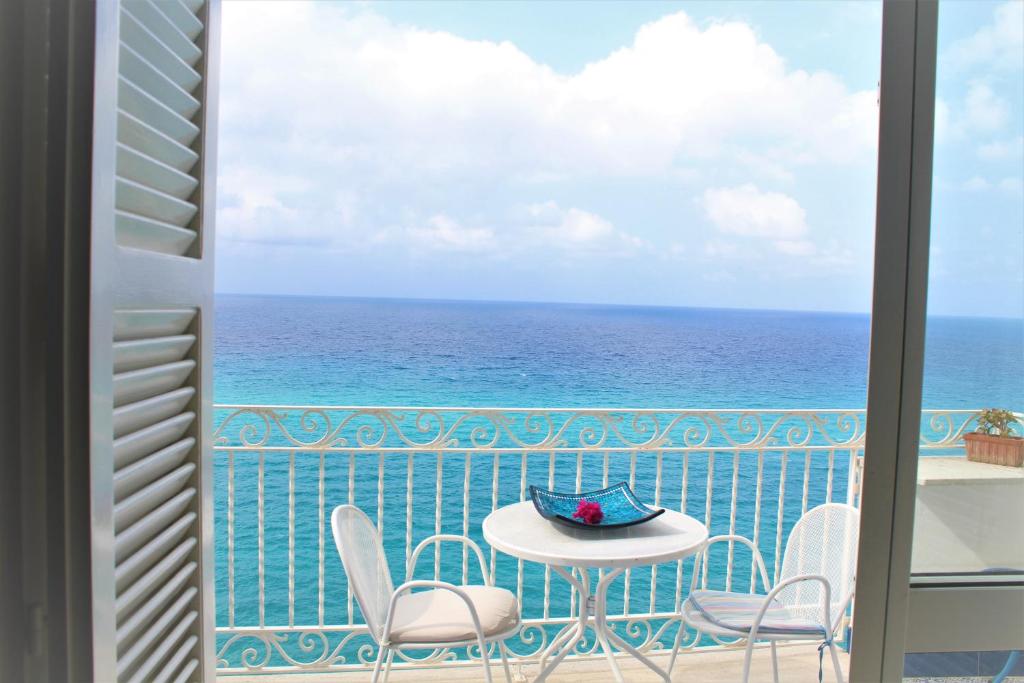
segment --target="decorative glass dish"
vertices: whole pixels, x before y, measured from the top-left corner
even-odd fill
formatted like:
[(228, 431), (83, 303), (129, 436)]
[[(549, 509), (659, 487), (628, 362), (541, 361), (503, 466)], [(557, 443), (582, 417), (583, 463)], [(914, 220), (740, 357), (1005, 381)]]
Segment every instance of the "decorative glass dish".
[[(639, 500), (626, 482), (621, 482), (605, 489), (579, 493), (562, 493), (544, 489), (531, 485), (530, 490), (532, 501), (539, 514), (552, 521), (576, 528), (597, 529), (619, 528), (646, 522), (662, 514), (666, 510), (649, 507)], [(589, 523), (573, 518), (582, 500), (601, 505), (602, 518), (596, 523)]]

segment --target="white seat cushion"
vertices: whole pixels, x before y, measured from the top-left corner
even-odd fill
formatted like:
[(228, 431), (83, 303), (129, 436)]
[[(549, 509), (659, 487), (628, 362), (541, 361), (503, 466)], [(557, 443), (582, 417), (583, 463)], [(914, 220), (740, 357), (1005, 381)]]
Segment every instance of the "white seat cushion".
[[(761, 595), (708, 590), (696, 590), (684, 604), (684, 614), (692, 625), (696, 625), (699, 618), (723, 629), (748, 633), (752, 628), (754, 619), (763, 606), (766, 596)], [(759, 627), (758, 634), (766, 636), (791, 636), (796, 638), (820, 637), (824, 639), (827, 635), (820, 623), (801, 616), (774, 599), (765, 612)]]
[[(419, 592), (406, 593), (398, 598), (392, 623), (390, 641), (397, 644), (426, 643), (443, 643), (476, 640), (476, 633), (470, 613), (463, 599), (449, 590), (432, 589)], [(506, 632), (515, 627), (519, 620), (519, 608), (515, 596), (506, 589), (488, 586), (475, 585), (458, 587), (468, 595), (476, 610), (485, 638)]]

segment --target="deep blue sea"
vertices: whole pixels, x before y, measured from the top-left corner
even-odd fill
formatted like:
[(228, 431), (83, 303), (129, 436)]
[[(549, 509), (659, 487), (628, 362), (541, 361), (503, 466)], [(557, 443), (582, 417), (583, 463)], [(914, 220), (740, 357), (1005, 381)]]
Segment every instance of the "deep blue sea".
[[(316, 297), (219, 295), (216, 300), (214, 397), (216, 402), (309, 405), (355, 405), (684, 408), (861, 408), (865, 407), (870, 321), (868, 315), (748, 310), (557, 304), (352, 299)], [(1020, 320), (932, 317), (928, 323), (924, 408), (1024, 407), (1024, 324)]]
[[(220, 404), (702, 409), (861, 409), (865, 406), (870, 319), (856, 314), (622, 306), (221, 295), (216, 298), (214, 399)], [(495, 456), (475, 454), (467, 474), (467, 458), (423, 453), (382, 458), (372, 453), (336, 453), (323, 457), (325, 514), (350, 496), (376, 520), (378, 494), (385, 500), (384, 542), (396, 581), (403, 580), (407, 521), (417, 541), (435, 532), (435, 512), (442, 509), (444, 533), (462, 533), (463, 496), (470, 499), (470, 535), (480, 541), (479, 525), (491, 506), (492, 485), (498, 476), (498, 505), (519, 501), (523, 482), (572, 488), (578, 460), (572, 455)], [(316, 624), (319, 619), (319, 533), (325, 531), (324, 623), (345, 624), (349, 618), (342, 571), (329, 534), (318, 517), (320, 459), (315, 453), (267, 453), (264, 460), (264, 624)], [(935, 317), (928, 320), (924, 408), (955, 409), (995, 406), (1024, 410), (1024, 324), (1019, 320)], [(219, 450), (215, 462), (218, 626), (230, 624), (228, 569), (234, 574), (234, 625), (259, 624), (258, 467), (253, 453), (236, 453), (230, 467), (234, 495), (232, 551), (228, 552), (228, 455)], [(737, 491), (736, 532), (750, 535), (754, 531), (757, 454), (695, 454), (686, 461), (678, 452), (664, 455), (662, 502), (709, 521), (712, 533), (728, 532), (733, 485)], [(800, 515), (802, 490), (811, 506), (828, 499), (845, 500), (847, 459), (823, 451), (786, 458), (768, 453), (764, 459), (760, 544), (772, 572), (776, 545)], [(628, 606), (620, 584), (611, 593), (613, 609), (646, 612), (653, 583), (656, 611), (672, 611), (676, 576), (671, 566), (656, 575), (635, 571)], [(524, 570), (524, 615), (540, 617), (545, 580), (543, 568), (528, 563)], [(654, 497), (656, 465), (647, 455), (636, 466), (636, 490), (643, 499)], [(583, 489), (601, 486), (600, 456), (588, 454), (581, 459)], [(551, 614), (567, 615), (569, 595), (562, 581), (550, 581)], [(497, 583), (515, 587), (520, 569), (513, 559), (497, 559)], [(294, 634), (281, 641), (281, 649), (299, 661), (315, 659), (319, 645), (307, 653)], [(610, 482), (630, 477), (627, 454), (611, 459)], [(288, 604), (288, 542), (296, 556), (294, 605)], [(224, 656), (230, 666), (239, 666), (247, 639), (230, 644)], [(441, 565), (457, 583), (462, 554), (455, 550)], [(288, 529), (289, 496), (294, 495), (295, 528)], [(750, 558), (739, 555), (742, 577), (749, 577)], [(351, 659), (362, 639), (338, 650)], [(412, 520), (406, 516), (406, 495), (415, 500)], [(725, 572), (720, 558), (711, 567), (713, 577)], [(290, 494), (288, 472), (295, 466), (295, 491)], [(282, 664), (282, 654), (275, 650), (267, 661)], [(442, 473), (442, 497), (437, 498), (437, 471)], [(328, 647), (337, 647), (341, 634), (334, 634)], [(679, 491), (684, 470), (689, 484)]]

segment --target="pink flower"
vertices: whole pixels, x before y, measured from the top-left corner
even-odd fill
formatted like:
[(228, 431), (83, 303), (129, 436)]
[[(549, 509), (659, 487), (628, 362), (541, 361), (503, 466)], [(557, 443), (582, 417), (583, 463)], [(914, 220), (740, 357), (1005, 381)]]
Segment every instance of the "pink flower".
[(603, 518), (603, 513), (600, 503), (581, 500), (578, 505), (576, 512), (572, 516), (586, 524), (599, 524)]

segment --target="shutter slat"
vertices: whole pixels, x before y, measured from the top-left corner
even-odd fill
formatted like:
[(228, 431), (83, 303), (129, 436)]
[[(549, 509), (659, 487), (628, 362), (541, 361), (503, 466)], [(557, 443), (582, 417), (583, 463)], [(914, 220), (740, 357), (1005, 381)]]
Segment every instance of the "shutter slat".
[[(123, 567), (124, 574), (134, 570), (135, 565), (128, 566), (133, 561), (134, 555), (128, 556), (140, 550), (160, 529), (164, 529), (169, 523), (183, 512), (195, 496), (195, 490), (190, 488), (174, 497), (148, 514), (140, 520), (117, 535), (115, 539), (115, 559), (118, 564), (118, 568), (115, 573)], [(136, 562), (144, 562), (145, 557), (140, 557)]]
[(196, 587), (191, 587), (182, 592), (167, 609), (160, 613), (118, 661), (118, 673), (120, 677), (132, 668), (133, 664), (149, 651), (155, 651), (154, 645), (161, 636), (165, 633), (184, 611), (197, 592)]
[(152, 683), (168, 683), (178, 670), (182, 663), (195, 647), (198, 641), (197, 637), (193, 635), (186, 639), (186, 640), (172, 656), (157, 675), (153, 678)]
[(156, 565), (130, 586), (123, 594), (119, 593), (115, 601), (115, 609), (120, 622), (127, 613), (133, 609), (151, 594), (155, 589), (164, 584), (170, 575), (180, 567), (197, 543), (195, 537), (190, 537), (170, 552)]
[(139, 369), (148, 366), (163, 364), (182, 360), (195, 341), (195, 335), (187, 334), (162, 337), (114, 342), (114, 369), (115, 373)]
[(118, 627), (116, 637), (118, 649), (122, 650), (131, 640), (141, 627), (147, 623), (154, 612), (160, 609), (170, 601), (180, 590), (195, 571), (196, 563), (190, 563), (181, 569), (172, 577), (128, 618)]
[(169, 195), (183, 201), (190, 197), (198, 184), (198, 180), (192, 176), (181, 172), (133, 149), (123, 145), (118, 145), (116, 161), (118, 176)]
[(128, 465), (139, 458), (163, 448), (182, 438), (194, 420), (195, 414), (191, 412), (185, 412), (159, 422), (117, 439), (114, 443), (114, 463), (116, 471)]
[(172, 24), (192, 42), (199, 36), (203, 28), (202, 23), (190, 9), (184, 5), (178, 0), (163, 0), (158, 6)]
[(181, 490), (196, 468), (195, 463), (186, 463), (123, 500), (115, 504), (114, 513), (115, 533), (119, 532), (137, 521)]
[(118, 84), (118, 107), (138, 119), (146, 122), (154, 128), (183, 145), (190, 146), (199, 134), (199, 129), (190, 121), (165, 105), (122, 76)]
[(144, 573), (187, 534), (196, 518), (196, 512), (187, 512), (180, 518), (162, 531), (124, 561), (117, 564), (115, 571), (115, 584), (118, 591), (122, 590)]
[[(195, 393), (195, 388), (188, 385), (179, 389), (147, 399), (124, 405), (115, 409), (113, 415), (114, 435), (116, 439), (162, 421), (179, 414), (191, 400)], [(130, 456), (126, 455), (121, 459), (121, 465), (131, 460)], [(118, 463), (115, 450), (115, 464)]]
[(132, 310), (119, 310), (114, 312), (114, 341), (122, 341), (150, 337), (179, 335), (185, 332), (195, 315), (195, 309), (136, 309)]
[(181, 361), (119, 373), (114, 376), (114, 406), (120, 406), (174, 390), (181, 387), (193, 370), (196, 364), (194, 360), (186, 359)]
[(142, 0), (131, 3), (131, 10), (135, 17), (154, 35), (189, 66), (195, 66), (202, 54), (201, 49), (172, 23), (165, 14), (159, 11), (154, 3), (149, 0)]
[(192, 674), (198, 667), (198, 659), (191, 659), (174, 680), (173, 683), (188, 683)]
[(182, 172), (190, 172), (200, 156), (188, 147), (126, 112), (120, 111), (118, 115), (118, 141)]
[(121, 21), (121, 40), (184, 90), (191, 93), (201, 82), (201, 76), (177, 55), (141, 22), (131, 12), (132, 4), (122, 4)]
[(200, 108), (200, 103), (170, 78), (122, 41), (119, 52), (121, 76), (129, 81), (167, 107), (190, 121)]
[(195, 439), (190, 436), (178, 442), (140, 459), (117, 471), (114, 477), (114, 484), (115, 502), (122, 500), (129, 496), (157, 478), (162, 476), (182, 463), (191, 450), (195, 443)]
[(198, 209), (195, 204), (175, 197), (122, 177), (118, 177), (116, 183), (116, 190), (115, 197), (117, 209), (138, 214), (182, 227), (186, 226), (196, 213)]
[(179, 256), (184, 256), (198, 235), (194, 230), (177, 226), (153, 219), (117, 210), (115, 220), (115, 227), (119, 245)]
[(128, 683), (141, 683), (148, 680), (152, 673), (175, 647), (186, 637), (187, 630), (198, 617), (198, 613), (194, 610), (186, 614), (182, 619), (164, 639), (159, 642), (152, 652), (133, 675), (128, 679)]

